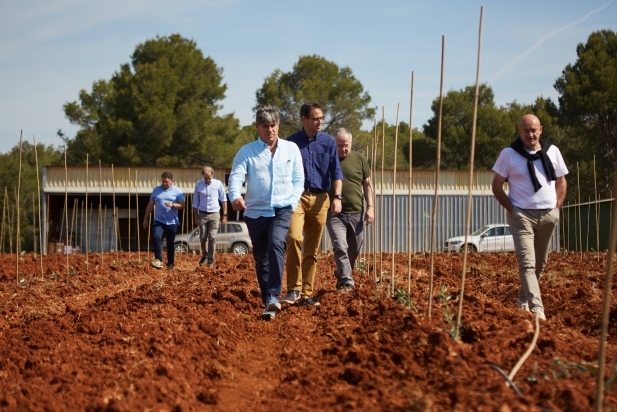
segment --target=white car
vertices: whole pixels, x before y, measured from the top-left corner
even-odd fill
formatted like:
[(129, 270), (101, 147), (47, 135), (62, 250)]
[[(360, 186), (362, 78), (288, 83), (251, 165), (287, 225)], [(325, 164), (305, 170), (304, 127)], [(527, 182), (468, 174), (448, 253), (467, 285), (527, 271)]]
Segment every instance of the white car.
[[(225, 226), (219, 224), (219, 229), (216, 235), (216, 251), (228, 251), (238, 255), (244, 255), (252, 251), (252, 243), (248, 234), (248, 230), (245, 222), (239, 221), (227, 222)], [(196, 228), (189, 233), (181, 234), (176, 235), (174, 244), (176, 252), (183, 253), (193, 251), (200, 253), (201, 247), (199, 236), (199, 228)]]
[[(479, 229), (469, 235), (467, 239), (467, 247), (469, 252), (511, 252), (515, 250), (513, 239), (509, 225), (505, 224), (490, 224)], [(446, 240), (445, 245), (445, 251), (452, 252), (460, 252), (464, 251), (465, 236), (458, 236)]]

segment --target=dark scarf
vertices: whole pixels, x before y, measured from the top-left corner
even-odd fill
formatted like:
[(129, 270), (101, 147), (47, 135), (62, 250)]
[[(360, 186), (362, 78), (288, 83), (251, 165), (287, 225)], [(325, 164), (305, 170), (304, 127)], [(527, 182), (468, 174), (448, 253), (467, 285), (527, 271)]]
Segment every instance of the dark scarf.
[(540, 140), (541, 149), (534, 154), (531, 154), (525, 149), (521, 138), (519, 137), (509, 146), (519, 154), (527, 159), (527, 166), (535, 192), (536, 192), (542, 187), (538, 181), (533, 163), (534, 160), (540, 159), (546, 175), (549, 181), (553, 181), (557, 179), (553, 165), (546, 153), (552, 144)]

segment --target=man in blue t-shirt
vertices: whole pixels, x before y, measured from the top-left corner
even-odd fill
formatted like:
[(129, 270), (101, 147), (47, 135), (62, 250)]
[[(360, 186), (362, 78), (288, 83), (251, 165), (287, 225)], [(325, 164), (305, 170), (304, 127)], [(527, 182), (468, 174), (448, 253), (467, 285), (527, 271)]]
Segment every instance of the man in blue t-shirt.
[(179, 224), (178, 211), (183, 209), (185, 205), (185, 199), (183, 193), (177, 186), (173, 185), (173, 174), (170, 172), (164, 172), (161, 176), (161, 185), (154, 188), (145, 212), (143, 223), (144, 229), (148, 229), (148, 219), (153, 209), (155, 210), (152, 228), (154, 244), (154, 252), (155, 256), (151, 263), (155, 268), (161, 268), (163, 264), (162, 259), (162, 238), (165, 234), (167, 245), (167, 268), (170, 270), (174, 269), (174, 244), (176, 231)]

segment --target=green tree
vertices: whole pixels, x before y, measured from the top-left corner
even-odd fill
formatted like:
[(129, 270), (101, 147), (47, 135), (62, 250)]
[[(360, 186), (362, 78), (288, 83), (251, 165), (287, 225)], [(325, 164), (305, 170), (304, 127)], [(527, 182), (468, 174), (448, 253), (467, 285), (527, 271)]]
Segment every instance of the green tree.
[[(34, 237), (36, 232), (37, 240), (36, 250), (39, 250), (38, 241), (40, 234), (38, 228), (38, 190), (36, 164), (36, 160), (38, 156), (39, 172), (39, 178), (42, 179), (42, 166), (63, 165), (63, 152), (52, 145), (48, 147), (38, 142), (36, 146), (36, 156), (34, 145), (24, 140), (22, 147), (21, 173), (19, 205), (16, 204), (17, 182), (19, 174), (19, 163), (20, 149), (18, 144), (5, 154), (0, 154), (0, 162), (3, 166), (0, 170), (0, 195), (2, 202), (0, 215), (4, 215), (4, 224), (3, 239), (0, 239), (0, 253), (8, 253), (11, 239), (13, 254), (16, 250), (16, 212), (18, 206), (20, 213), (20, 242), (22, 251), (34, 251)], [(7, 199), (4, 195), (6, 187), (7, 193)]]
[(231, 154), (240, 146), (236, 139), (244, 139), (238, 120), (232, 115), (219, 116), (220, 102), (225, 96), (226, 85), (222, 83), (222, 69), (209, 57), (205, 57), (194, 42), (175, 34), (168, 37), (158, 37), (138, 45), (131, 57), (131, 63), (123, 64), (109, 81), (103, 80), (94, 83), (91, 94), (82, 89), (79, 96), (79, 102), (71, 102), (64, 105), (65, 113), (70, 122), (81, 128), (73, 139), (58, 131), (68, 145), (69, 164), (84, 164), (86, 152), (93, 160), (99, 158), (106, 164), (145, 166), (194, 166), (208, 164), (216, 167), (227, 166), (231, 163)]
[[(475, 86), (469, 86), (464, 89), (457, 91), (451, 90), (443, 97), (442, 124), (441, 169), (469, 169), (470, 153), (475, 93)], [(512, 123), (507, 109), (495, 106), (493, 90), (489, 85), (482, 84), (479, 89), (478, 108), (476, 130), (475, 161), (474, 169), (491, 169), (497, 157), (502, 149), (510, 144), (516, 134), (517, 123)], [(424, 127), (425, 135), (436, 141), (438, 128), (439, 97), (432, 102), (433, 116)]]
[(591, 33), (586, 43), (577, 45), (577, 61), (573, 64), (568, 64), (554, 85), (559, 95), (559, 117), (561, 125), (568, 128), (566, 155), (570, 166), (577, 161), (581, 170), (581, 199), (594, 198), (593, 187), (593, 158), (595, 154), (598, 189), (602, 197), (607, 198), (613, 187), (615, 178), (615, 164), (617, 157), (617, 34), (610, 30), (603, 30)]
[(332, 133), (339, 127), (344, 127), (350, 130), (359, 130), (363, 121), (374, 117), (375, 109), (370, 107), (371, 97), (364, 89), (360, 81), (356, 79), (349, 67), (342, 68), (320, 56), (301, 56), (290, 72), (285, 73), (278, 68), (267, 78), (256, 94), (257, 107), (271, 105), (279, 108), (280, 124), (279, 135), (285, 137), (303, 128), (299, 114), (301, 105), (306, 102), (313, 101), (322, 105), (325, 118), (323, 130)]

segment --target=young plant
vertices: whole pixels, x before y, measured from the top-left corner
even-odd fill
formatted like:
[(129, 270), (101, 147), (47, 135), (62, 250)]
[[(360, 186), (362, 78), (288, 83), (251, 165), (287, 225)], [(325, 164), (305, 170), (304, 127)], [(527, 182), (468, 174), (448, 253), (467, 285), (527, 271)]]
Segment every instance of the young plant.
[(395, 289), (394, 294), (395, 302), (403, 305), (409, 310), (417, 310), (417, 309), (411, 298), (404, 289)]

